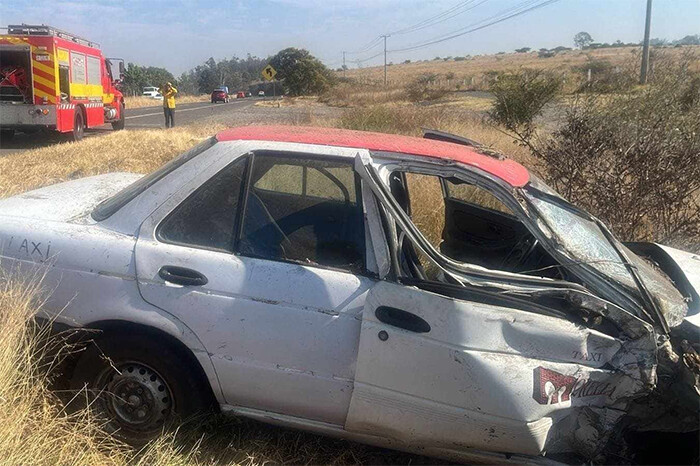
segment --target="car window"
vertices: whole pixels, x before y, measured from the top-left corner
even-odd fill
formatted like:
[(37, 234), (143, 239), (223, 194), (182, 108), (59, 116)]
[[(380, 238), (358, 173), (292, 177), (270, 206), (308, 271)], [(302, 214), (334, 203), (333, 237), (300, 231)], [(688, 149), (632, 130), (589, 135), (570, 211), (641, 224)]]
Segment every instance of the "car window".
[(240, 253), (259, 257), (328, 266), (358, 272), (364, 268), (364, 223), (356, 176), (351, 162), (312, 158), (305, 159), (255, 153), (251, 176), (251, 187), (248, 191), (239, 246)]
[(475, 205), (484, 208), (511, 215), (514, 215), (511, 209), (510, 209), (491, 193), (480, 187), (456, 180), (451, 179), (447, 179), (445, 183), (446, 194), (446, 198)]
[[(542, 275), (552, 278), (561, 278), (553, 260), (538, 243), (528, 229), (509, 208), (493, 194), (481, 187), (464, 183), (458, 180), (425, 174), (405, 172), (393, 172), (389, 179), (389, 189), (397, 202), (410, 217), (413, 223), (427, 241), (443, 255), (455, 261), (501, 271)], [(441, 273), (431, 259), (404, 239), (399, 237), (401, 251), (400, 264), (410, 277), (436, 279)]]
[(272, 166), (255, 182), (254, 187), (259, 190), (266, 190), (284, 193), (302, 195), (303, 191), (303, 166), (281, 163)]
[(211, 178), (180, 204), (162, 223), (157, 233), (160, 240), (167, 242), (202, 248), (222, 250), (231, 252), (233, 248), (237, 214), (247, 162), (246, 158), (242, 158), (229, 165)]

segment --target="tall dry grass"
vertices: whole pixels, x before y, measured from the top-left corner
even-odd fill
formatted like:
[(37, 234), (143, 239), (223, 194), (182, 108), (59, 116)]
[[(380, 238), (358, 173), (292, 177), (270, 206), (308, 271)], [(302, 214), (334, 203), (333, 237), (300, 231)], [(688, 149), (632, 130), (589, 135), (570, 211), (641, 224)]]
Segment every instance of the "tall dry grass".
[(214, 124), (205, 126), (193, 126), (171, 129), (167, 131), (159, 130), (129, 131), (109, 132), (99, 137), (87, 138), (77, 143), (63, 143), (25, 151), (12, 153), (0, 158), (0, 198), (54, 183), (104, 173), (123, 171), (139, 173), (148, 173), (180, 153), (191, 147), (204, 138), (214, 134), (224, 126)]
[(122, 464), (127, 459), (125, 447), (100, 433), (99, 428), (87, 413), (67, 414), (56, 398), (48, 389), (48, 380), (39, 367), (43, 347), (27, 320), (36, 310), (33, 300), (37, 286), (17, 281), (7, 280), (0, 283), (0, 381), (0, 461), (4, 464), (18, 465), (41, 464), (45, 465), (68, 464)]

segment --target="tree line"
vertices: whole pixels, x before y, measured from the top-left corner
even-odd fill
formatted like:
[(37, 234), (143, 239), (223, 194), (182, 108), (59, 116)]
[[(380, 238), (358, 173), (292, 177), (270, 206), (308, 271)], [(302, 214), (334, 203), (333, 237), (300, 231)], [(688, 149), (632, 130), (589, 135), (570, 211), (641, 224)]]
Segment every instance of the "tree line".
[(335, 78), (330, 70), (306, 50), (289, 47), (270, 57), (262, 58), (248, 54), (244, 59), (236, 57), (217, 61), (213, 57), (176, 78), (165, 68), (141, 66), (133, 63), (127, 64), (121, 86), (123, 92), (128, 96), (140, 95), (144, 87), (153, 86), (159, 87), (168, 82), (173, 83), (182, 94), (207, 94), (217, 87), (227, 86), (230, 92), (248, 89), (256, 85), (261, 85), (261, 73), (266, 64), (271, 64), (277, 72), (276, 79), (280, 81), (284, 92), (289, 95), (298, 95), (322, 93), (333, 84)]

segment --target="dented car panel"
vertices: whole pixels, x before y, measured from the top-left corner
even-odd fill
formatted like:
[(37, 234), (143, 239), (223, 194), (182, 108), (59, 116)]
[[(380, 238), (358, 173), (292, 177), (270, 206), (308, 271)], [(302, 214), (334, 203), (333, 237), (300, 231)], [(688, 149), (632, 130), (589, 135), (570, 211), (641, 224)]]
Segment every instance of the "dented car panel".
[[(631, 353), (653, 355), (654, 347), (652, 333), (645, 335), (646, 348), (641, 348), (638, 340), (623, 341), (567, 321), (518, 309), (513, 302), (491, 303), (453, 299), (418, 289), (382, 282), (370, 291), (364, 311), (354, 391), (346, 428), (363, 432), (376, 432), (409, 443), (428, 443), (443, 446), (458, 446), (536, 455), (547, 449), (551, 430), (556, 431), (572, 411), (587, 407), (624, 406), (624, 401), (649, 387), (639, 383), (635, 369), (626, 375), (627, 365), (638, 366), (626, 356)], [(388, 307), (410, 313), (428, 323), (430, 330), (422, 333), (401, 330), (395, 323), (381, 317), (379, 311)]]
[[(624, 428), (635, 429), (656, 416), (659, 430), (672, 430), (674, 398), (681, 391), (686, 398), (678, 406), (697, 405), (697, 374), (691, 337), (700, 327), (698, 257), (662, 245), (647, 253), (670, 279), (646, 285), (663, 310), (673, 309), (669, 336), (640, 296), (623, 258), (601, 238), (588, 239), (605, 250), (605, 266), (624, 278), (619, 283), (579, 259), (558, 237), (556, 225), (527, 196), (528, 186), (514, 185), (499, 177), (512, 172), (514, 161), (504, 168), (462, 149), (463, 162), (448, 158), (450, 144), (440, 143), (440, 157), (384, 151), (410, 144), (412, 138), (375, 139), (362, 148), (362, 133), (335, 131), (324, 144), (316, 129), (266, 130), (252, 127), (211, 139), (153, 178), (120, 173), (80, 179), (0, 200), (0, 267), (5, 272), (43, 279), (46, 301), (41, 315), (75, 327), (100, 327), (104, 322), (121, 321), (159, 330), (183, 343), (198, 361), (222, 410), (267, 421), (394, 448), (437, 455), (454, 460), (544, 462), (544, 454), (571, 453), (601, 462)], [(474, 264), (451, 257), (427, 241), (391, 188), (390, 175), (397, 170), (424, 173), (484, 188), (509, 207), (535, 240), (529, 247), (550, 260), (540, 274)], [(233, 201), (235, 216), (204, 225), (174, 239), (163, 233), (172, 218), (236, 163), (242, 167), (241, 190), (219, 197), (211, 191), (219, 206)], [(436, 272), (434, 279), (406, 270), (406, 262), (417, 259), (419, 252)], [(247, 224), (266, 224), (249, 234), (268, 249), (242, 248)], [(670, 407), (663, 417), (648, 399), (661, 400)], [(668, 373), (685, 382), (683, 391), (666, 383)], [(646, 281), (658, 273), (634, 261)], [(206, 243), (221, 232), (233, 235), (223, 243)], [(286, 176), (263, 178), (278, 164)], [(93, 214), (121, 195), (123, 201)], [(678, 429), (693, 428), (690, 416)], [(298, 175), (299, 187), (284, 183)], [(187, 230), (183, 219), (175, 233)], [(205, 211), (204, 203), (192, 212)]]

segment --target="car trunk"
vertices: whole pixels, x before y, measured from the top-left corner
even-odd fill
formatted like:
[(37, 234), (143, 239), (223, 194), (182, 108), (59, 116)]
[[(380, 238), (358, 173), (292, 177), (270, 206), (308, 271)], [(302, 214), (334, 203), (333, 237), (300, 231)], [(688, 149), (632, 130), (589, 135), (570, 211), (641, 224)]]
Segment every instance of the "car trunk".
[(66, 222), (77, 221), (86, 217), (98, 203), (112, 195), (142, 176), (141, 175), (126, 173), (113, 173), (74, 180), (34, 190), (5, 199), (0, 200), (0, 216), (17, 217), (23, 217), (35, 219)]

